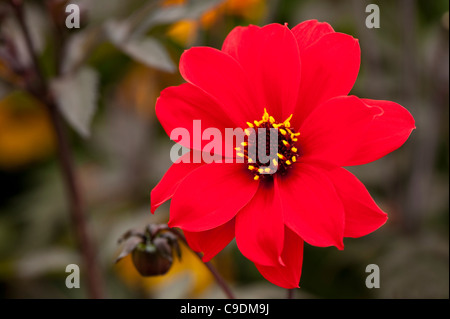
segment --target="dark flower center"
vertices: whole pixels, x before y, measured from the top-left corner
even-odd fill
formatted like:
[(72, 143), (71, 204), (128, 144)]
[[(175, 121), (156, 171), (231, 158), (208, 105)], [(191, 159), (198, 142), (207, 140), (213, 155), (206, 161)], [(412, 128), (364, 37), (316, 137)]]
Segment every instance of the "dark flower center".
[(249, 171), (253, 173), (255, 180), (271, 178), (273, 174), (277, 173), (284, 176), (287, 172), (298, 159), (299, 155), (299, 151), (295, 145), (298, 140), (300, 133), (296, 133), (291, 127), (290, 122), (292, 115), (282, 123), (276, 123), (274, 118), (267, 113), (266, 108), (261, 121), (247, 122), (248, 128), (244, 130), (246, 135), (245, 140), (240, 147), (236, 147), (237, 157), (243, 157)]

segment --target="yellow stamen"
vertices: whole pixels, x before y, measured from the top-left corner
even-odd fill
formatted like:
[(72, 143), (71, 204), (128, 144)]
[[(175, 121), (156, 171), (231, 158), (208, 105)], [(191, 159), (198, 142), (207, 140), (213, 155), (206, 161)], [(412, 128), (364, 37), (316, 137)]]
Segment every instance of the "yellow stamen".
[(291, 160), (293, 161), (291, 162), (296, 162), (296, 156), (292, 156)]
[(252, 158), (248, 158), (248, 161), (249, 163), (253, 163), (253, 159)]
[(244, 129), (245, 134), (248, 136), (252, 133), (251, 132), (249, 129)]
[(284, 145), (284, 146), (289, 147), (290, 145), (286, 140), (282, 140), (282, 141)]
[(254, 126), (252, 123), (248, 122), (246, 122), (249, 127), (253, 128)]
[(279, 131), (280, 131), (282, 135), (286, 135), (287, 134), (286, 130), (280, 128)]
[(244, 157), (244, 154), (242, 153), (237, 153), (236, 155), (240, 157)]
[(288, 159), (285, 163), (288, 165), (291, 165), (293, 163), (289, 160)]
[(277, 153), (278, 158), (283, 159), (281, 160), (285, 160), (287, 158), (285, 156), (279, 153)]
[(267, 167), (263, 170), (267, 173), (270, 173), (271, 169), (268, 167)]
[(269, 118), (270, 123), (272, 124), (276, 121), (275, 120), (271, 115)]
[(287, 128), (290, 127), (290, 121), (293, 115), (292, 113), (283, 123)]
[(291, 150), (292, 152), (296, 153), (297, 152), (297, 148), (296, 147), (292, 147)]
[(255, 175), (254, 178), (255, 182), (257, 180), (259, 180), (259, 175)]
[(249, 170), (253, 170), (256, 168), (252, 165), (249, 165), (248, 168)]
[(259, 168), (258, 171), (261, 175), (264, 171), (262, 168)]
[(247, 146), (248, 144), (248, 142), (242, 142), (241, 145), (243, 146)]
[(275, 159), (272, 160), (272, 161), (274, 165), (274, 166), (278, 166), (278, 161)]
[(264, 110), (264, 114), (262, 118), (264, 122), (267, 122), (269, 119), (269, 115), (265, 107)]
[(255, 126), (259, 127), (260, 123), (259, 122), (255, 120), (254, 122)]
[(239, 147), (235, 147), (236, 152), (237, 151), (241, 151), (241, 148)]

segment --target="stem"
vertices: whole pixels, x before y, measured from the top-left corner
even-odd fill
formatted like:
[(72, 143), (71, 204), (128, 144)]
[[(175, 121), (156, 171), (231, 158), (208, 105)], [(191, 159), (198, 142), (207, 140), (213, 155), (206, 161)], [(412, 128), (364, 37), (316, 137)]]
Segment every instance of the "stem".
[(58, 147), (58, 156), (67, 193), (70, 210), (70, 214), (81, 253), (85, 270), (87, 274), (88, 290), (90, 298), (98, 299), (103, 297), (101, 274), (97, 264), (92, 243), (87, 229), (87, 225), (84, 211), (84, 207), (75, 173), (71, 150), (66, 136), (61, 117), (58, 110), (57, 105), (48, 88), (48, 83), (42, 73), (24, 17), (22, 0), (10, 0), (11, 4), (13, 8), (18, 21), (24, 35), (26, 44), (32, 61), (32, 69), (35, 78), (31, 84), (27, 78), (28, 83), (27, 87), (29, 91), (41, 101), (47, 107), (56, 134)]
[(68, 142), (57, 107), (54, 103), (48, 103), (48, 107), (53, 125), (57, 136), (58, 148), (58, 156), (61, 166), (63, 176), (66, 186), (68, 197), (71, 217), (75, 230), (75, 234), (79, 243), (84, 265), (88, 280), (88, 289), (90, 297), (96, 299), (100, 299), (103, 295), (101, 278), (101, 274), (97, 264), (91, 239), (87, 230), (87, 225), (84, 211), (84, 207), (75, 174), (71, 151)]
[(287, 299), (294, 299), (294, 294), (295, 290), (293, 289), (287, 289)]
[[(199, 253), (194, 251), (194, 252), (202, 261), (211, 273), (215, 279), (217, 283), (222, 289), (226, 295), (229, 299), (235, 299), (235, 297), (230, 288), (226, 282), (217, 270), (212, 264), (211, 262), (204, 262), (202, 259), (202, 255)], [(172, 228), (167, 227), (167, 231), (168, 230), (177, 236), (185, 245), (189, 247), (189, 246), (184, 235), (177, 230)]]

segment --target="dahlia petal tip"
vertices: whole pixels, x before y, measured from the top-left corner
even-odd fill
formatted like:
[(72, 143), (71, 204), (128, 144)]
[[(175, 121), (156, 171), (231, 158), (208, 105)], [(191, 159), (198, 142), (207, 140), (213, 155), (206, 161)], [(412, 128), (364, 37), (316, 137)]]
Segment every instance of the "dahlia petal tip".
[(214, 256), (210, 256), (204, 255), (202, 257), (202, 261), (205, 263), (209, 262), (212, 258)]
[(174, 222), (174, 221), (171, 219), (170, 218), (167, 224), (169, 228), (174, 228), (180, 226), (178, 225), (175, 223)]
[(281, 256), (278, 257), (278, 262), (279, 262), (281, 266), (285, 267), (286, 265), (283, 260)]

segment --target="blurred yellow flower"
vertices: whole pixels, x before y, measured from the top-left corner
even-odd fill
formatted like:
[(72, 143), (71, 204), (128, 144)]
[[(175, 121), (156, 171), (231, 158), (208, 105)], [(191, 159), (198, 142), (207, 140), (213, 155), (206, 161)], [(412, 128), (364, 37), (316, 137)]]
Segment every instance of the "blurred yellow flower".
[(46, 111), (44, 107), (31, 97), (24, 93), (20, 92), (13, 92), (0, 101), (0, 168), (7, 169), (16, 168), (44, 158), (52, 154), (55, 148), (55, 139), (51, 124)]
[(140, 289), (145, 293), (150, 295), (153, 293), (162, 292), (166, 288), (173, 286), (183, 279), (187, 279), (187, 286), (183, 286), (187, 295), (182, 297), (194, 297), (198, 296), (208, 288), (214, 281), (213, 277), (199, 258), (188, 248), (184, 245), (181, 245), (182, 259), (175, 258), (171, 268), (165, 275), (150, 277), (142, 277), (137, 271), (134, 266), (131, 258), (131, 254), (122, 259), (116, 264), (115, 269), (119, 276), (126, 284), (132, 288), (136, 288)]
[[(263, 16), (266, 10), (266, 4), (267, 0), (226, 0), (213, 9), (206, 12), (202, 15), (199, 21), (195, 20), (183, 20), (176, 23), (171, 26), (167, 34), (170, 37), (177, 42), (185, 46), (192, 43), (199, 28), (210, 28), (220, 17), (228, 15), (242, 18), (246, 20), (257, 21)], [(179, 5), (185, 3), (187, 0), (165, 0), (163, 5)]]
[(157, 97), (159, 93), (157, 84), (156, 71), (152, 69), (139, 64), (135, 64), (130, 69), (121, 81), (118, 91), (118, 97), (122, 105), (133, 108), (137, 113), (140, 116), (144, 118), (152, 118), (154, 113), (154, 108), (148, 106), (154, 105)]
[(182, 20), (173, 24), (170, 28), (167, 33), (168, 36), (178, 43), (183, 45), (187, 45), (188, 43), (192, 43), (195, 41), (195, 37), (198, 25), (198, 21), (192, 20)]

